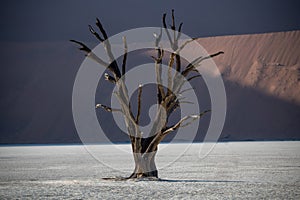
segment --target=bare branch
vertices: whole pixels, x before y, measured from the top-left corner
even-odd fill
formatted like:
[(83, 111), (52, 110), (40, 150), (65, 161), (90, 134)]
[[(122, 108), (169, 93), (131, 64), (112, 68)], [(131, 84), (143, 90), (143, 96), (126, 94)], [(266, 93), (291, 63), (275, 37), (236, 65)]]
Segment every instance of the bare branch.
[(91, 25), (88, 26), (91, 33), (101, 42), (105, 41), (103, 40), (105, 39), (101, 38), (99, 34), (95, 31)]
[(178, 107), (180, 107), (181, 104), (194, 104), (194, 102), (188, 101), (184, 101), (182, 100), (186, 98), (187, 97), (184, 97), (180, 98), (175, 98), (175, 99), (170, 101), (170, 105), (168, 106), (167, 107), (167, 113), (169, 117)]
[[(175, 52), (176, 56), (176, 71), (180, 72), (181, 70), (181, 58), (180, 54), (179, 54), (182, 49), (188, 44), (194, 40), (188, 40), (185, 42), (178, 48), (177, 49)], [(177, 39), (176, 38), (175, 42), (178, 47), (178, 36)]]
[(81, 50), (87, 53), (87, 54), (91, 52), (91, 49), (84, 44), (84, 43), (74, 40), (69, 40), (69, 41), (80, 45), (82, 47), (78, 49)]
[(96, 19), (96, 24), (102, 34), (104, 38), (105, 41), (106, 39), (107, 41), (108, 37), (105, 30), (102, 25), (99, 19), (97, 17)]
[(171, 28), (173, 31), (173, 43), (172, 47), (173, 51), (176, 51), (178, 47), (178, 42), (176, 34), (176, 29), (175, 20), (174, 13), (174, 9), (172, 9), (172, 23)]
[[(179, 47), (181, 48), (177, 48), (176, 52), (175, 50), (176, 57), (175, 55), (176, 65), (176, 71), (180, 72), (181, 70), (181, 58), (180, 54), (179, 54), (182, 49), (189, 43), (193, 41), (194, 40), (187, 40), (184, 44)], [(178, 46), (178, 41), (177, 39), (173, 42)], [(175, 79), (174, 80), (175, 82)]]
[(167, 107), (167, 115), (170, 116), (173, 111), (174, 113), (174, 111), (178, 106), (179, 108), (179, 101), (177, 97), (173, 97), (168, 106)]
[(141, 133), (138, 126), (137, 125), (134, 117), (131, 111), (130, 105), (125, 98), (120, 96), (122, 95), (118, 94), (120, 93), (114, 92), (115, 95), (119, 101), (121, 108), (122, 106), (123, 117), (124, 115), (126, 125), (129, 130), (129, 134), (134, 137), (141, 138)]
[(113, 72), (114, 72), (114, 68), (113, 70), (108, 63), (104, 61), (92, 52), (93, 51), (84, 44), (84, 43), (74, 40), (69, 40), (72, 42), (80, 45), (83, 47), (79, 48), (79, 49), (87, 53), (86, 56), (90, 58), (99, 64), (107, 68)]
[(173, 47), (173, 42), (167, 27), (166, 20), (166, 13), (164, 13), (163, 16), (163, 26), (166, 32), (168, 38), (171, 44), (172, 49)]
[(142, 86), (140, 83), (138, 90), (138, 109), (136, 119), (136, 123), (139, 124), (140, 115), (141, 111), (141, 100), (142, 90)]
[(116, 109), (106, 106), (102, 104), (96, 104), (96, 110), (98, 108), (102, 108), (108, 112), (122, 112), (122, 110), (120, 109)]
[(168, 85), (167, 96), (171, 94), (171, 89), (173, 84), (172, 83), (172, 68), (174, 61), (175, 54), (173, 52), (170, 56), (170, 58), (168, 66), (169, 66), (168, 69)]
[(178, 41), (179, 40), (181, 35), (181, 31), (183, 23), (180, 23), (178, 30), (178, 34), (176, 40)]
[(184, 49), (185, 46), (190, 43), (194, 41), (194, 39), (190, 39), (186, 41), (176, 50), (176, 52), (174, 53), (179, 54), (182, 49)]
[[(100, 63), (102, 63), (112, 71), (114, 75), (116, 80), (117, 80), (121, 77), (121, 73), (117, 64), (116, 60), (115, 60), (112, 52), (110, 43), (109, 42), (108, 37), (99, 19), (97, 17), (96, 22), (96, 24), (102, 34), (104, 39), (103, 40), (97, 32), (90, 26), (89, 27), (90, 32), (96, 36), (102, 43), (107, 54), (111, 63), (109, 65), (103, 61), (94, 54), (91, 55), (90, 57), (91, 57), (95, 60)], [(80, 42), (73, 40), (69, 40), (72, 42), (74, 42), (82, 46), (80, 49), (88, 53), (92, 52), (91, 51), (87, 46)]]
[(201, 58), (202, 60), (202, 56), (199, 57), (195, 59), (190, 63), (189, 63), (185, 69), (186, 70), (184, 70), (180, 73), (184, 76), (187, 76), (189, 72), (196, 70), (195, 69), (195, 67), (197, 63)]
[(189, 64), (181, 74), (184, 76), (187, 76), (190, 71), (194, 70), (196, 65), (198, 65), (203, 61), (210, 58), (217, 56), (221, 54), (225, 54), (224, 53), (223, 51), (220, 51), (214, 54), (209, 55), (205, 57), (199, 57), (197, 58)]
[(110, 82), (115, 84), (116, 82), (116, 80), (111, 76), (107, 73), (104, 74), (105, 80), (110, 81)]
[(157, 49), (158, 53), (158, 57), (157, 58), (153, 56), (151, 56), (154, 60), (154, 61), (158, 63), (162, 63), (162, 61), (164, 54), (164, 50), (160, 48)]
[(172, 46), (173, 50), (176, 50), (178, 47), (178, 41), (175, 39), (177, 38), (176, 35), (176, 31), (175, 20), (174, 13), (174, 9), (172, 9), (172, 23), (171, 28), (173, 31), (173, 48)]
[(181, 68), (181, 58), (179, 54), (175, 54), (176, 66), (176, 71), (179, 72), (180, 72)]
[(114, 71), (108, 63), (104, 61), (95, 54), (92, 52), (91, 52), (86, 56), (90, 58), (99, 64), (107, 68), (111, 71), (114, 72)]
[[(181, 29), (182, 29), (183, 22), (181, 22), (178, 29), (178, 32), (181, 33)], [(179, 38), (180, 37), (177, 37), (177, 41)]]
[(108, 39), (108, 37), (105, 30), (104, 29), (99, 19), (97, 17), (96, 20), (96, 24), (100, 31), (103, 36), (104, 40), (102, 44), (103, 44), (105, 50), (110, 60), (111, 64), (110, 64), (112, 69), (113, 69), (115, 77), (117, 80), (121, 77), (121, 73), (112, 52), (110, 43)]
[(165, 98), (165, 94), (164, 89), (162, 85), (162, 80), (161, 76), (162, 70), (161, 66), (163, 57), (164, 55), (164, 51), (161, 49), (159, 48), (157, 49), (158, 53), (158, 58), (156, 58), (152, 57), (155, 59), (155, 67), (156, 75), (157, 89), (158, 103), (160, 104), (163, 99)]
[[(165, 127), (167, 128), (156, 134), (156, 135), (148, 146), (148, 147), (145, 152), (145, 153), (149, 153), (153, 145), (158, 145), (168, 133), (170, 133), (174, 131), (180, 127), (184, 127), (189, 125), (190, 124), (194, 121), (201, 118), (205, 113), (210, 112), (210, 110), (208, 110), (203, 112), (198, 115), (194, 115), (186, 116), (179, 121), (179, 122), (174, 125), (170, 127)], [(187, 124), (181, 124), (188, 120), (191, 119), (191, 121), (186, 123)]]
[(212, 54), (201, 59), (198, 63), (202, 62), (202, 61), (207, 59), (212, 58), (221, 54), (225, 54), (224, 53), (223, 51), (220, 51), (214, 54)]
[(155, 33), (153, 33), (153, 34), (155, 38), (155, 46), (157, 49), (161, 40), (162, 34), (162, 28), (160, 28), (160, 34), (158, 35)]
[[(203, 112), (198, 115), (191, 115), (183, 117), (181, 120), (174, 125), (166, 129), (163, 133), (163, 135), (165, 135), (173, 131), (174, 131), (180, 127), (185, 127), (189, 125), (194, 121), (201, 118), (202, 116), (208, 112), (210, 112), (210, 110), (207, 110)], [(191, 120), (187, 122), (186, 121), (188, 120)], [(185, 122), (187, 123), (183, 124)]]
[[(204, 60), (209, 58), (212, 57), (216, 56), (223, 53), (224, 52), (219, 52), (215, 54), (212, 54), (212, 55), (202, 58), (204, 57), (199, 57), (197, 58), (188, 65), (185, 70), (184, 69), (181, 73), (182, 76), (179, 76), (179, 74), (176, 74), (174, 77), (174, 82), (173, 89), (172, 89), (174, 94), (178, 94), (181, 89), (181, 88), (183, 85), (187, 80), (183, 77), (186, 77), (187, 76), (189, 72), (193, 71), (197, 68), (193, 67), (195, 66)], [(168, 114), (169, 115), (175, 110), (173, 109), (175, 108), (171, 107), (166, 109), (169, 111)], [(188, 81), (189, 81), (197, 77), (191, 77)], [(174, 100), (170, 97), (171, 98), (165, 98), (168, 99), (170, 101)], [(177, 106), (177, 104), (170, 104), (173, 106)]]
[(124, 52), (122, 66), (122, 76), (124, 76), (126, 72), (126, 68), (127, 54), (128, 49), (127, 44), (126, 38), (124, 35), (123, 39), (124, 47)]
[(172, 9), (172, 22), (171, 29), (175, 31), (176, 27), (175, 26), (175, 20), (174, 13), (174, 9)]

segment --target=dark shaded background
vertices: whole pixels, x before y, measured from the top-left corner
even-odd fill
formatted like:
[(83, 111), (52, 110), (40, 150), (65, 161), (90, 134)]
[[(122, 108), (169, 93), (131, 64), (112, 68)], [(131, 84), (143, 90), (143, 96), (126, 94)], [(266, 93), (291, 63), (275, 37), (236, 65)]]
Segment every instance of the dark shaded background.
[[(73, 39), (89, 42), (92, 46), (96, 45), (96, 41), (88, 32), (87, 25), (94, 23), (96, 16), (101, 19), (107, 31), (111, 35), (132, 28), (147, 26), (161, 26), (161, 15), (167, 11), (170, 15), (171, 8), (175, 9), (177, 19), (184, 22), (183, 29), (186, 34), (192, 37), (257, 33), (284, 31), (300, 29), (300, 1), (259, 0), (247, 1), (236, 0), (218, 1), (139, 1), (135, 0), (127, 1), (70, 1), (63, 0), (47, 1), (13, 1), (1, 2), (0, 11), (0, 51), (1, 61), (0, 73), (1, 77), (0, 82), (1, 87), (0, 100), (0, 143), (53, 143), (80, 142), (75, 130), (71, 110), (71, 99), (73, 83), (76, 73), (84, 57), (68, 40)], [(266, 138), (255, 137), (246, 139), (296, 139), (294, 138), (284, 138), (268, 133)], [(124, 141), (123, 138), (114, 137), (116, 141)], [(253, 128), (253, 133), (257, 129)]]
[(25, 1), (11, 0), (13, 1), (1, 2), (0, 23), (1, 27), (0, 40), (3, 41), (31, 42), (54, 41), (65, 41), (71, 38), (77, 38), (90, 41), (89, 35), (86, 33), (87, 24), (93, 23), (96, 17), (101, 18), (108, 32), (112, 35), (128, 29), (146, 26), (161, 26), (161, 13), (168, 12), (173, 8), (176, 10), (176, 16), (180, 21), (184, 22), (184, 30), (186, 34), (192, 37), (199, 37), (217, 35), (226, 35), (271, 32), (293, 30), (298, 30), (300, 26), (299, 20), (300, 16), (299, 12), (300, 2), (296, 0), (289, 0), (285, 1), (275, 0), (254, 0), (250, 1), (240, 0), (228, 0), (220, 1), (216, 0), (204, 1), (200, 0), (188, 1), (140, 1), (136, 0), (126, 1), (119, 1), (113, 0), (107, 1), (89, 0), (91, 1), (75, 0), (63, 0), (43, 1), (29, 0)]

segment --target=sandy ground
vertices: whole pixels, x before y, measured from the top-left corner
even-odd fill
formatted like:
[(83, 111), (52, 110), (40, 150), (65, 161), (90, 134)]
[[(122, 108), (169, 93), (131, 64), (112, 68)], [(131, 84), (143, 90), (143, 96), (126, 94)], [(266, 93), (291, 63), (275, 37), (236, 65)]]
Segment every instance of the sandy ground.
[[(20, 198), (25, 199), (58, 199), (62, 198), (79, 199), (162, 199), (239, 199), (243, 198), (252, 199), (262, 198), (271, 199), (300, 199), (300, 142), (238, 142), (234, 143), (219, 143), (205, 158), (199, 158), (200, 144), (193, 144), (184, 154), (180, 155), (184, 148), (185, 144), (160, 145), (161, 150), (157, 157), (157, 164), (160, 169), (159, 173), (163, 181), (109, 181), (101, 180), (102, 177), (124, 176), (129, 174), (132, 169), (132, 158), (128, 151), (130, 145), (120, 145), (116, 147), (109, 145), (101, 145), (94, 147), (97, 151), (90, 153), (82, 146), (34, 146), (0, 147), (0, 199)], [(95, 153), (100, 153), (101, 163), (93, 157)]]

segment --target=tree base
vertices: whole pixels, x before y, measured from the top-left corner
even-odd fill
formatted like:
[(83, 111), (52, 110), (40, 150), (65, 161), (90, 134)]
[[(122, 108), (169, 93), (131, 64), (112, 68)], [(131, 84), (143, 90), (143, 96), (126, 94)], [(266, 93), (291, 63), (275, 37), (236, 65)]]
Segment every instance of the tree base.
[(112, 177), (110, 178), (102, 178), (102, 180), (113, 181), (136, 181), (134, 182), (143, 181), (162, 181), (162, 179), (155, 177), (141, 177), (137, 178), (123, 177)]
[(152, 171), (143, 173), (139, 172), (133, 172), (128, 178), (128, 179), (133, 178), (153, 178), (151, 177), (156, 178), (158, 178), (158, 171), (156, 170)]
[(158, 171), (156, 170), (153, 171), (145, 173), (137, 173), (133, 172), (129, 177), (119, 177), (105, 178), (101, 178), (104, 180), (121, 181), (133, 180), (134, 181), (158, 181), (162, 179), (158, 178)]

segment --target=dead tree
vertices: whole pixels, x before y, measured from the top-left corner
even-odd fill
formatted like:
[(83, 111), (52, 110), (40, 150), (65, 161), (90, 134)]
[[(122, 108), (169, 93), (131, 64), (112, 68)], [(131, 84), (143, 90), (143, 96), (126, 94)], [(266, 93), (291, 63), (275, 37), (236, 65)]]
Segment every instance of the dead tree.
[[(113, 55), (108, 36), (99, 19), (96, 20), (96, 25), (100, 31), (101, 35), (89, 24), (89, 30), (103, 45), (109, 59), (110, 64), (106, 62), (93, 53), (92, 50), (83, 43), (75, 40), (69, 40), (81, 46), (80, 50), (86, 52), (86, 56), (92, 59), (101, 65), (107, 68), (110, 74), (105, 73), (105, 79), (114, 84), (117, 88), (115, 94), (119, 102), (121, 109), (115, 109), (105, 105), (97, 104), (95, 108), (101, 108), (108, 112), (122, 112), (130, 139), (135, 163), (135, 168), (133, 172), (129, 177), (123, 179), (130, 179), (146, 177), (158, 178), (158, 173), (155, 162), (155, 156), (161, 141), (169, 134), (180, 128), (188, 125), (194, 121), (199, 119), (210, 110), (205, 111), (196, 115), (185, 116), (176, 123), (167, 127), (169, 117), (176, 109), (180, 107), (180, 103), (178, 96), (183, 92), (182, 87), (185, 82), (201, 76), (200, 74), (188, 78), (189, 73), (197, 71), (196, 68), (202, 61), (224, 53), (220, 52), (204, 57), (199, 57), (184, 67), (182, 67), (180, 52), (186, 45), (189, 41), (180, 46), (178, 42), (180, 38), (183, 23), (180, 24), (177, 30), (175, 23), (174, 10), (172, 10), (172, 20), (171, 29), (167, 29), (166, 18), (166, 14), (163, 14), (162, 20), (163, 24), (163, 30), (165, 31), (173, 51), (170, 55), (168, 65), (169, 69), (167, 78), (168, 84), (168, 88), (162, 87), (162, 63), (164, 56), (164, 50), (160, 46), (162, 31), (159, 35), (155, 35), (156, 52), (156, 56), (152, 56), (155, 64), (154, 69), (156, 74), (157, 86), (157, 101), (158, 105), (156, 116), (148, 138), (143, 138), (139, 127), (140, 123), (142, 95), (143, 87), (141, 84), (138, 89), (138, 97), (137, 114), (134, 115), (131, 108), (128, 92), (124, 79), (126, 75), (127, 47), (126, 38), (123, 38), (124, 46), (124, 52), (122, 65), (120, 69)], [(177, 73), (173, 76), (170, 69), (175, 69)]]

